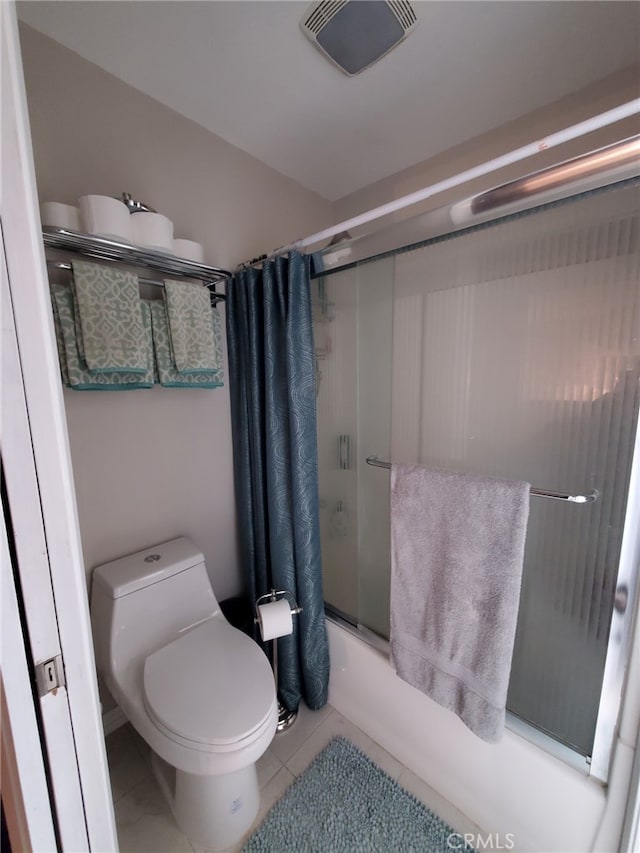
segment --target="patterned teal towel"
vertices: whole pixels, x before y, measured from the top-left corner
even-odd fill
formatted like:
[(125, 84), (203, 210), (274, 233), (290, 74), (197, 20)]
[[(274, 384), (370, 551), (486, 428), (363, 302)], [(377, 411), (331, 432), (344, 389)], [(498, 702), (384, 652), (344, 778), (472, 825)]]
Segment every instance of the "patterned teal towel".
[[(179, 373), (172, 358), (168, 321), (164, 301), (160, 300), (152, 300), (147, 303), (150, 308), (152, 325), (153, 341), (156, 363), (156, 367), (160, 383), (166, 387), (184, 387), (215, 388), (223, 385), (223, 375), (222, 368), (212, 372), (202, 372)], [(216, 321), (220, 324), (220, 319), (217, 309), (209, 307), (209, 311), (215, 315)]]
[(76, 390), (126, 390), (152, 387), (154, 383), (153, 364), (153, 351), (151, 343), (151, 321), (148, 306), (142, 304), (141, 313), (141, 325), (143, 330), (141, 341), (145, 349), (145, 373), (122, 372), (94, 373), (87, 370), (82, 364), (76, 338), (76, 328), (74, 316), (74, 298), (70, 288), (54, 283), (51, 288), (54, 320), (62, 378), (65, 385)]
[(50, 294), (51, 298), (52, 309), (56, 342), (62, 381), (65, 387), (70, 387), (70, 381), (66, 355), (64, 339), (62, 331), (62, 325), (58, 308), (58, 304), (55, 293), (56, 288), (61, 288), (61, 285), (52, 285)]
[(221, 337), (214, 327), (209, 291), (200, 284), (166, 280), (165, 285), (165, 297), (170, 336), (172, 359), (178, 372), (182, 374), (199, 373), (203, 372), (217, 374), (222, 367)]
[(84, 261), (73, 261), (73, 294), (75, 310), (76, 339), (80, 358), (80, 365), (95, 373), (118, 371), (143, 374), (147, 372), (147, 359), (145, 333), (139, 295), (137, 276), (132, 273)]

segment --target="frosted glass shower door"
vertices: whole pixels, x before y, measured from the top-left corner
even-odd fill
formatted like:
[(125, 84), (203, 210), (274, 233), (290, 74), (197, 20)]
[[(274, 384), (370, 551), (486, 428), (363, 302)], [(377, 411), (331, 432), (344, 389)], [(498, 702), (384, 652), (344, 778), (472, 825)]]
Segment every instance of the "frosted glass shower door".
[(522, 588), (507, 710), (585, 757), (592, 755), (614, 599), (640, 394), (640, 237), (637, 186), (625, 186), (353, 267), (313, 282), (318, 386), (318, 429), (321, 522), (325, 599), (329, 607), (357, 625), (389, 637), (389, 471), (365, 465), (366, 456), (486, 476), (526, 480), (539, 489), (572, 494), (600, 493), (596, 503), (576, 504), (531, 497)]
[(367, 628), (384, 637), (388, 637), (389, 615), (389, 559), (390, 547), (388, 478), (381, 477), (363, 461), (367, 455), (390, 453), (393, 258), (352, 268), (312, 282), (316, 368), (320, 507), (324, 594), (326, 605), (348, 621)]
[(541, 489), (581, 495), (597, 488), (600, 498), (593, 504), (575, 504), (532, 497), (526, 542), (524, 574), (507, 709), (585, 756), (592, 751), (616, 581), (639, 398), (640, 356), (639, 245), (637, 187), (613, 191), (397, 256), (395, 280), (392, 459), (462, 472), (524, 480)]
[(317, 279), (312, 282), (316, 376), (320, 518), (324, 597), (326, 604), (357, 625), (358, 601), (357, 410), (357, 270), (350, 270), (327, 279)]

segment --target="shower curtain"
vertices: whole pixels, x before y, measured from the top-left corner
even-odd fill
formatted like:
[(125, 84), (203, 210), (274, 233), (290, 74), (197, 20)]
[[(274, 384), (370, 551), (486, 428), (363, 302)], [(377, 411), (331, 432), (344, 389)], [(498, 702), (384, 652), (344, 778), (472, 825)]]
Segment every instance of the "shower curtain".
[(273, 589), (291, 591), (302, 611), (294, 620), (293, 635), (278, 639), (279, 698), (288, 710), (296, 710), (302, 697), (311, 709), (321, 708), (328, 699), (329, 657), (323, 604), (318, 507), (317, 453), (314, 362), (309, 275), (311, 258), (292, 252), (288, 259), (281, 257), (265, 263), (260, 271), (250, 267), (235, 275), (227, 290), (227, 327), (235, 486), (242, 567), (251, 601)]

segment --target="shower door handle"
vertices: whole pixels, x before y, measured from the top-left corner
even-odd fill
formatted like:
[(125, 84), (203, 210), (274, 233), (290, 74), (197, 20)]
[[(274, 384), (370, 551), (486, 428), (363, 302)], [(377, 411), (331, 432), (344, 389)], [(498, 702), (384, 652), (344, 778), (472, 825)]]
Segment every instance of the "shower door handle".
[(351, 468), (350, 459), (350, 435), (346, 434), (340, 434), (338, 441), (338, 464), (340, 470), (348, 470)]
[(617, 587), (614, 598), (614, 609), (620, 614), (624, 614), (626, 610), (628, 602), (628, 588), (626, 584), (623, 584)]

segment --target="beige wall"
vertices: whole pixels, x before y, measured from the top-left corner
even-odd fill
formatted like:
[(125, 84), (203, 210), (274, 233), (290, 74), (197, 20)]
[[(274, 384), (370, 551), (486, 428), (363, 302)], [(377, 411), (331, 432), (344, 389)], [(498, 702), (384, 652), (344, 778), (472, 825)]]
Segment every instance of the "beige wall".
[[(640, 66), (635, 66), (616, 73), (593, 85), (437, 155), (341, 199), (335, 203), (336, 219), (341, 221), (430, 185), (532, 142), (638, 97), (640, 93)], [(485, 177), (480, 178), (381, 220), (379, 224), (387, 224), (405, 219), (410, 216), (438, 208), (518, 177), (640, 132), (640, 120), (638, 115), (517, 163)], [(354, 234), (366, 233), (373, 226), (369, 225), (357, 230)], [(464, 109), (464, 104), (455, 104), (451, 109)]]
[[(325, 227), (332, 221), (332, 205), (236, 148), (24, 25), (20, 29), (36, 169), (40, 199), (74, 203), (82, 193), (117, 195), (126, 190), (174, 220), (176, 235), (203, 242), (207, 262), (228, 268), (249, 257), (289, 241), (293, 236)], [(237, 564), (229, 395), (227, 387), (213, 390), (167, 389), (103, 394), (64, 391), (85, 561), (88, 572), (101, 562), (181, 534), (190, 536), (204, 552), (218, 598), (238, 593), (241, 585)]]

